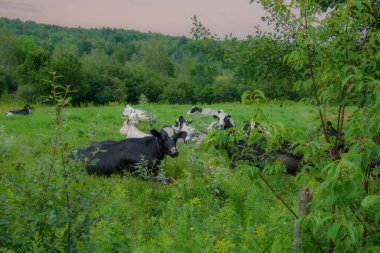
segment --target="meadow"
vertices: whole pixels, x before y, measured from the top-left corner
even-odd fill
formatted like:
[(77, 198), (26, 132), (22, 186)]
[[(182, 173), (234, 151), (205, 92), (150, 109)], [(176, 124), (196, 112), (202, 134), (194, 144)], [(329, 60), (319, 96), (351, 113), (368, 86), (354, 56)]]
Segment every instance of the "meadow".
[[(38, 252), (62, 251), (68, 247), (79, 252), (281, 252), (292, 251), (293, 231), (295, 219), (261, 181), (250, 178), (245, 167), (232, 168), (224, 150), (217, 150), (210, 144), (177, 144), (180, 154), (177, 158), (166, 157), (161, 166), (163, 172), (177, 181), (169, 186), (152, 180), (143, 180), (130, 174), (105, 177), (88, 175), (84, 172), (72, 177), (79, 165), (71, 164), (62, 169), (55, 162), (66, 156), (69, 151), (89, 145), (92, 141), (109, 139), (118, 140), (124, 138), (118, 133), (122, 123), (123, 104), (114, 104), (106, 106), (68, 107), (63, 111), (62, 144), (66, 153), (61, 156), (57, 156), (55, 114), (53, 107), (37, 106), (29, 116), (5, 117), (4, 112), (15, 107), (4, 104), (0, 105), (0, 124), (3, 128), (0, 137), (3, 145), (0, 162), (1, 182), (0, 247), (7, 252), (31, 251)], [(300, 103), (272, 103), (260, 105), (244, 105), (236, 103), (205, 105), (201, 106), (222, 109), (232, 116), (237, 128), (258, 115), (257, 111), (262, 111), (270, 123), (279, 125), (295, 139), (304, 138), (309, 130), (318, 127), (316, 107)], [(140, 109), (145, 109), (157, 116), (156, 121), (142, 124), (140, 129), (146, 132), (151, 128), (159, 129), (165, 125), (172, 125), (180, 114), (193, 121), (192, 125), (199, 130), (205, 130), (212, 121), (211, 117), (185, 114), (192, 105), (168, 105), (146, 104), (135, 106)], [(277, 193), (295, 210), (297, 201), (297, 195), (307, 179), (297, 178), (281, 173), (265, 176)], [(70, 237), (66, 235), (70, 227)]]

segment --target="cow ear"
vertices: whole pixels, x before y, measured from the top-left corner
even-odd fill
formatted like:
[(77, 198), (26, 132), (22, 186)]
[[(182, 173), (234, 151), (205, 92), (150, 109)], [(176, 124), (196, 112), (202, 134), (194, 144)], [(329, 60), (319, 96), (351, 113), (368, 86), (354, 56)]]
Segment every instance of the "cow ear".
[(152, 135), (160, 139), (162, 138), (162, 137), (161, 133), (154, 129), (152, 129), (151, 132)]
[(193, 121), (194, 120), (189, 120), (188, 119), (187, 124), (191, 124)]
[(213, 119), (214, 118), (219, 120), (219, 117), (217, 115), (213, 115)]

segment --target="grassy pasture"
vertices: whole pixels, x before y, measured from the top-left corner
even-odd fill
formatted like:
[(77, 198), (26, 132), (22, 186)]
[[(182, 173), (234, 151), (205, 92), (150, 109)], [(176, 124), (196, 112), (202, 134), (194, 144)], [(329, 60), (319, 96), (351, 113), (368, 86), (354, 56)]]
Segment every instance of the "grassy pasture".
[[(82, 205), (81, 199), (89, 199), (89, 203), (73, 220), (77, 230), (82, 232), (74, 235), (73, 244), (78, 251), (99, 252), (276, 252), (291, 251), (294, 219), (260, 181), (252, 182), (243, 169), (231, 170), (225, 153), (207, 145), (179, 144), (180, 157), (176, 158), (166, 158), (161, 167), (165, 174), (178, 180), (174, 185), (164, 185), (151, 181), (145, 181), (129, 175), (124, 176), (98, 177), (84, 175), (81, 182), (72, 182), (71, 186), (80, 197), (72, 199), (73, 205)], [(29, 206), (28, 198), (23, 198), (14, 183), (31, 188), (39, 182), (33, 182), (34, 175), (38, 173), (38, 164), (48, 160), (54, 135), (54, 113), (51, 107), (35, 107), (32, 115), (24, 116), (5, 117), (3, 113), (11, 108), (3, 104), (0, 108), (0, 125), (5, 126), (5, 136), (13, 140), (8, 151), (0, 160), (1, 182), (0, 194), (4, 200), (0, 204), (4, 204), (0, 218), (0, 230), (7, 231), (0, 238), (0, 245), (17, 249), (30, 250), (34, 247), (47, 247), (41, 242), (45, 238), (38, 238), (31, 227), (33, 217), (22, 208)], [(122, 123), (123, 104), (114, 104), (109, 106), (99, 107), (66, 108), (64, 114), (64, 135), (70, 149), (86, 146), (95, 140), (116, 139), (124, 138), (118, 133)], [(281, 107), (278, 103), (260, 106), (270, 122), (280, 124), (289, 131), (294, 138), (302, 138), (307, 130), (317, 125), (316, 108), (302, 104), (289, 104)], [(187, 116), (190, 105), (153, 105), (149, 104), (135, 108), (146, 109), (157, 116), (156, 122), (143, 124), (140, 128), (146, 132), (153, 127), (157, 129), (165, 125), (172, 125), (177, 117), (181, 115), (193, 120), (193, 126), (204, 131), (212, 120), (210, 116)], [(283, 175), (274, 175), (268, 179), (278, 192), (295, 210), (296, 196), (302, 184), (291, 176)], [(222, 109), (231, 115), (237, 127), (241, 127), (244, 121), (252, 119), (258, 107), (238, 104), (219, 104), (203, 106)], [(55, 243), (65, 243), (64, 228), (51, 226), (57, 230)]]

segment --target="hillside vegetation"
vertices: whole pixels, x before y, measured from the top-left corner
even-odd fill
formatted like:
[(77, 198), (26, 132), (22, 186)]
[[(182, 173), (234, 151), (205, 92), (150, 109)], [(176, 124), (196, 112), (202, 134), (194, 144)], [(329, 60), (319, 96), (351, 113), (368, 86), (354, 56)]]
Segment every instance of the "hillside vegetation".
[[(268, 92), (269, 97), (276, 98), (296, 99), (300, 97), (290, 89), (294, 78), (288, 78), (290, 68), (282, 63), (282, 58), (289, 50), (290, 44), (270, 39), (252, 38), (245, 41), (206, 41), (190, 39), (185, 37), (176, 37), (111, 28), (88, 29), (78, 28), (68, 28), (0, 18), (0, 94), (16, 94), (18, 98), (29, 103), (40, 101), (40, 96), (49, 94), (51, 88), (47, 80), (51, 80), (53, 71), (57, 73), (59, 84), (72, 86), (76, 93), (72, 95), (74, 104), (83, 104), (88, 103), (103, 104), (113, 101), (125, 101), (137, 103), (141, 95), (145, 95), (150, 102), (185, 104), (240, 101), (240, 97), (245, 90), (263, 89)], [(225, 56), (224, 47), (236, 47), (236, 54), (242, 44), (250, 45), (261, 54), (251, 52), (244, 66), (238, 66), (240, 60)], [(277, 50), (275, 58), (272, 52), (267, 50)], [(237, 67), (239, 72), (232, 72)], [(268, 73), (277, 73), (273, 76)], [(219, 59), (214, 58), (217, 54)], [(221, 57), (226, 58), (219, 61)]]

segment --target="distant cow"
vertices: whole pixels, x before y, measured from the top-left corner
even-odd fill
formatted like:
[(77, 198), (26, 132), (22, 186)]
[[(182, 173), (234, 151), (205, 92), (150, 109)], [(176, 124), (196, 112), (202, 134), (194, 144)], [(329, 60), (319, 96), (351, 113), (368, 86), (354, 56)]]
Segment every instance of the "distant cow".
[(124, 110), (122, 115), (124, 116), (122, 117), (128, 117), (128, 119), (133, 120), (137, 123), (141, 120), (148, 120), (154, 118), (154, 116), (150, 114), (146, 111), (135, 109), (129, 105), (127, 104), (125, 104)]
[(122, 128), (119, 130), (120, 134), (128, 136), (125, 138), (141, 138), (149, 136), (152, 136), (141, 131), (135, 127), (135, 122), (128, 119), (129, 120), (124, 121)]
[(201, 115), (209, 115), (214, 116), (212, 115), (217, 115), (220, 110), (209, 108), (201, 108), (194, 106), (187, 112), (187, 114), (192, 115), (194, 115), (198, 113)]
[[(170, 125), (162, 128), (160, 132), (156, 130), (151, 130), (152, 136), (141, 138), (130, 138), (119, 141), (113, 141), (95, 142), (89, 147), (80, 149), (75, 156), (81, 160), (85, 160), (88, 162), (86, 166), (87, 172), (91, 174), (110, 175), (114, 173), (122, 173), (124, 170), (129, 171), (136, 171), (136, 165), (140, 163), (144, 164), (146, 163), (148, 167), (147, 169), (155, 176), (163, 176), (159, 172), (158, 166), (165, 156), (177, 157), (179, 153), (176, 147), (176, 141), (177, 137), (174, 130)], [(169, 183), (173, 182), (174, 179), (168, 178), (164, 182)]]
[(15, 114), (22, 115), (27, 115), (32, 114), (31, 107), (29, 105), (25, 105), (23, 109), (19, 109), (13, 110), (6, 112), (6, 116), (10, 116)]

